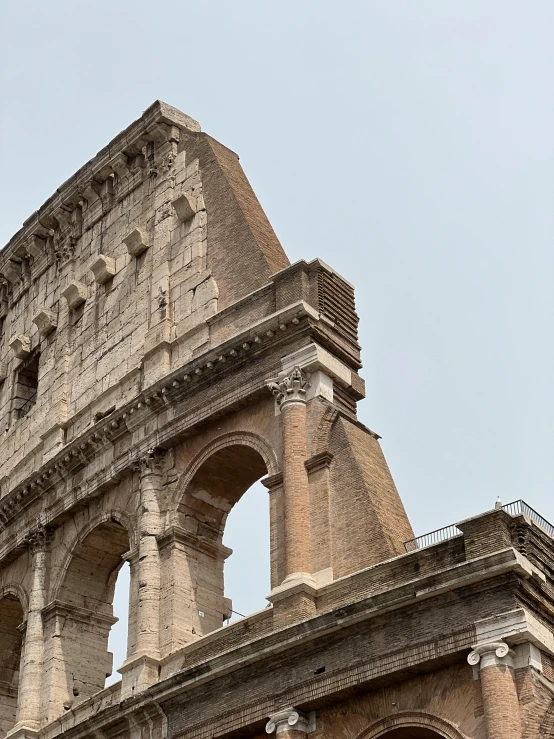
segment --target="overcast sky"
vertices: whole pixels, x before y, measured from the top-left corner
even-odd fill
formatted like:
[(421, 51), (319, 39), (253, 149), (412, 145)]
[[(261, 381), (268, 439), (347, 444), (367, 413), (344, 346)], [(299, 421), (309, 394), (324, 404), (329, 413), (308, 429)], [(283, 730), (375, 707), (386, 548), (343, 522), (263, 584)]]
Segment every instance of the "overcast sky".
[[(321, 257), (356, 285), (367, 399), (360, 404), (360, 420), (382, 435), (384, 451), (416, 532), (423, 533), (490, 509), (499, 494), (505, 503), (522, 497), (553, 521), (554, 361), (553, 343), (554, 131), (554, 3), (550, 0), (233, 0), (144, 2), (140, 0), (22, 1), (2, 4), (1, 53), (1, 155), (0, 243), (4, 243), (55, 189), (158, 97), (198, 119), (204, 130), (235, 150), (291, 261)], [(264, 605), (267, 572), (266, 491), (250, 494), (233, 513), (225, 542), (246, 552), (233, 555), (236, 566), (228, 585), (237, 610), (244, 613)]]

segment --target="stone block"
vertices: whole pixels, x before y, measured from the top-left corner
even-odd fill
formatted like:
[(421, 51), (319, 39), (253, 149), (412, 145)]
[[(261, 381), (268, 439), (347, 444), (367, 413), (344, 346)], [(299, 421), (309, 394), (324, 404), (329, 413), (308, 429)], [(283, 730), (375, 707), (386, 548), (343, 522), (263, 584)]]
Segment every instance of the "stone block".
[(127, 236), (123, 238), (123, 242), (126, 244), (128, 252), (132, 257), (137, 257), (149, 248), (148, 235), (140, 228), (134, 228)]
[(86, 285), (77, 281), (73, 281), (62, 291), (62, 295), (66, 300), (70, 309), (74, 310), (83, 304), (88, 299), (88, 289)]
[(197, 212), (197, 204), (196, 197), (185, 193), (182, 193), (173, 200), (172, 204), (178, 218), (181, 222), (185, 222), (191, 220)]
[(54, 311), (43, 307), (32, 319), (38, 329), (40, 335), (44, 337), (50, 334), (56, 329), (58, 320), (57, 313)]
[(2, 382), (6, 379), (7, 375), (7, 364), (4, 362), (0, 362), (0, 382)]
[(12, 337), (9, 343), (10, 348), (12, 349), (15, 355), (19, 359), (24, 359), (30, 354), (31, 350), (31, 345), (30, 338), (23, 334), (17, 334)]
[(93, 264), (91, 265), (90, 269), (93, 274), (95, 281), (99, 284), (103, 284), (112, 279), (116, 272), (116, 264), (113, 258), (100, 254)]

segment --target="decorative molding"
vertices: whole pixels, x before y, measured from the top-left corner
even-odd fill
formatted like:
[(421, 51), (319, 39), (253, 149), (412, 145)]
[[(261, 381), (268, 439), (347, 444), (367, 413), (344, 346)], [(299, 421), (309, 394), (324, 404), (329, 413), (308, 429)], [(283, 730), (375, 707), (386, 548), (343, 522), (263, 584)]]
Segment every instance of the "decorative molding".
[(515, 653), (510, 649), (509, 645), (502, 641), (497, 641), (474, 646), (472, 652), (468, 655), (467, 660), (470, 665), (474, 667), (478, 665), (480, 670), (491, 666), (506, 666), (513, 667), (513, 660)]
[(283, 483), (283, 475), (282, 471), (277, 473), (261, 479), (260, 481), (262, 485), (267, 488), (270, 493), (277, 488), (282, 487)]
[(91, 265), (90, 269), (93, 274), (95, 281), (99, 284), (103, 284), (112, 279), (116, 272), (116, 264), (113, 258), (100, 254), (95, 262)]
[(34, 531), (30, 532), (26, 538), (26, 543), (33, 554), (45, 551), (47, 548), (49, 543), (53, 537), (53, 528), (40, 524)]
[(123, 240), (131, 257), (136, 258), (149, 248), (148, 238), (145, 232), (139, 228), (134, 228)]
[(62, 295), (66, 300), (70, 309), (74, 310), (83, 304), (88, 299), (88, 289), (86, 285), (77, 281), (73, 281), (62, 291)]
[(316, 454), (311, 457), (305, 461), (305, 468), (309, 473), (318, 471), (329, 468), (334, 457), (334, 455), (328, 451), (324, 451)]
[(134, 469), (138, 472), (141, 477), (147, 474), (161, 474), (165, 454), (163, 450), (151, 448), (134, 462)]
[(275, 397), (277, 405), (281, 409), (290, 403), (306, 403), (306, 392), (310, 384), (305, 374), (299, 366), (295, 366), (288, 374), (280, 375), (276, 378), (267, 381), (266, 384)]
[(58, 318), (56, 312), (47, 308), (43, 308), (34, 316), (32, 320), (36, 325), (41, 336), (45, 337), (51, 333), (57, 328)]
[(274, 733), (278, 734), (284, 731), (297, 731), (305, 733), (309, 733), (315, 731), (315, 713), (313, 712), (308, 715), (302, 713), (291, 707), (279, 711), (269, 716), (269, 720), (266, 725), (265, 729), (268, 734)]
[(31, 352), (31, 345), (30, 338), (23, 334), (17, 334), (12, 337), (9, 343), (10, 348), (12, 349), (15, 355), (19, 359), (25, 359)]

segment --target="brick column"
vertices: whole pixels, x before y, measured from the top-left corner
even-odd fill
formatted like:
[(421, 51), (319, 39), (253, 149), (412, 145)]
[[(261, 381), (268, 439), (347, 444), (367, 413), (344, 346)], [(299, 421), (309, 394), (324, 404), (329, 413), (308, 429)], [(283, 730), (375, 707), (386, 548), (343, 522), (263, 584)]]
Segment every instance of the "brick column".
[(305, 739), (306, 734), (315, 730), (315, 714), (306, 715), (291, 707), (279, 711), (269, 716), (269, 720), (265, 727), (266, 733), (279, 735), (279, 739)]
[(163, 459), (162, 455), (151, 449), (137, 463), (136, 467), (140, 477), (139, 509), (137, 514), (139, 534), (137, 571), (138, 581), (138, 595), (136, 615), (136, 648), (120, 669), (123, 676), (122, 687), (122, 697), (128, 697), (141, 691), (158, 680), (160, 621), (160, 559), (157, 538), (163, 528), (159, 506), (162, 477), (161, 467)]
[(479, 669), (488, 739), (521, 739), (522, 731), (518, 697), (514, 678), (513, 653), (507, 644), (501, 641), (477, 645), (468, 657), (469, 664)]
[(31, 552), (32, 562), (32, 579), (29, 600), (18, 694), (17, 718), (15, 727), (10, 734), (19, 734), (24, 735), (39, 731), (41, 720), (41, 701), (44, 661), (43, 609), (45, 604), (47, 585), (47, 551), (49, 536), (48, 530), (42, 527), (30, 535), (27, 541)]
[(267, 384), (276, 397), (281, 414), (281, 425), (283, 444), (283, 479), (285, 526), (285, 582), (298, 579), (311, 572), (309, 527), (310, 522), (308, 478), (305, 463), (307, 456), (306, 423), (306, 390), (310, 386), (300, 367), (295, 367), (290, 374), (278, 377)]

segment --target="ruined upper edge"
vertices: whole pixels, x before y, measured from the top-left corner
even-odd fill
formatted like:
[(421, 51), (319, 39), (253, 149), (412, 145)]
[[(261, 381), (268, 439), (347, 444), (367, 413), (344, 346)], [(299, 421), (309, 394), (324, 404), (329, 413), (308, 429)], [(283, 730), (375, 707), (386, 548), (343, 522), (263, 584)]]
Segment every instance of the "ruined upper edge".
[(80, 193), (89, 181), (93, 180), (109, 167), (118, 155), (136, 147), (140, 141), (155, 133), (155, 127), (162, 123), (195, 133), (201, 132), (201, 126), (196, 120), (174, 107), (157, 99), (144, 111), (142, 115), (116, 136), (73, 175), (60, 185), (52, 196), (45, 201), (42, 206), (25, 221), (23, 225), (0, 251), (0, 274), (2, 268), (41, 224), (41, 220), (47, 221), (51, 217), (55, 217), (55, 211), (81, 197)]

